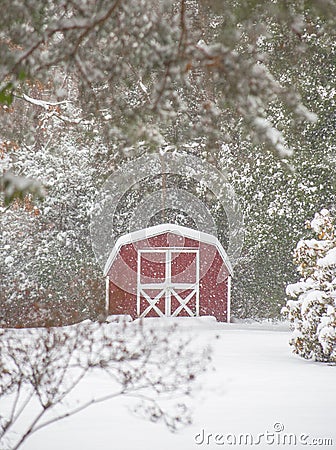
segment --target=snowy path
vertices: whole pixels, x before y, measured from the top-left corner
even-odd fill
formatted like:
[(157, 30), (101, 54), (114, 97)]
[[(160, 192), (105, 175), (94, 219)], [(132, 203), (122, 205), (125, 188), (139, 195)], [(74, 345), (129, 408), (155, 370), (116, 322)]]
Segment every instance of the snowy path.
[[(280, 449), (316, 447), (324, 449), (336, 447), (336, 367), (306, 361), (292, 355), (288, 346), (289, 332), (281, 327), (267, 327), (236, 324), (218, 324), (211, 321), (196, 323), (193, 330), (202, 342), (212, 342), (215, 350), (213, 360), (216, 370), (206, 373), (204, 387), (195, 400), (194, 424), (172, 435), (162, 424), (153, 424), (131, 415), (127, 409), (128, 400), (120, 398), (92, 407), (77, 415), (57, 423), (37, 433), (24, 444), (23, 450), (96, 450), (190, 450), (200, 448), (276, 448)], [(104, 381), (97, 376), (87, 381), (83, 389), (104, 392)], [(238, 442), (240, 434), (249, 435), (248, 442), (253, 439), (254, 445), (231, 445), (235, 434)], [(322, 445), (314, 445), (314, 438), (333, 439), (333, 447), (324, 441)], [(292, 444), (282, 444), (286, 434), (293, 433), (297, 440), (296, 446), (292, 435)], [(257, 435), (268, 433), (272, 433), (267, 437)]]

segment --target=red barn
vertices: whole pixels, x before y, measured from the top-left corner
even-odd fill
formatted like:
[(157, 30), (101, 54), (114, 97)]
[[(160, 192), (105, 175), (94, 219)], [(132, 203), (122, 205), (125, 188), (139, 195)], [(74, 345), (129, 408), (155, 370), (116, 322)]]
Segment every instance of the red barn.
[(230, 321), (230, 296), (232, 268), (224, 249), (216, 237), (209, 234), (174, 224), (161, 224), (124, 235), (118, 239), (105, 265), (104, 274), (106, 278), (106, 303), (109, 314), (127, 314), (133, 317), (186, 316), (214, 316), (220, 321)]

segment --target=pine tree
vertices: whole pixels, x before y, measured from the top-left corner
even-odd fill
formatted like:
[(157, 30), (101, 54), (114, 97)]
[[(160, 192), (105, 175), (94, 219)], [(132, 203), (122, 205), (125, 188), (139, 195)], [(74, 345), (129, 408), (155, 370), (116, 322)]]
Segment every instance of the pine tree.
[(336, 238), (335, 221), (328, 209), (322, 209), (320, 213), (316, 213), (314, 218), (306, 227), (312, 229), (318, 238), (300, 240), (294, 252), (294, 261), (298, 266), (297, 268), (302, 277), (300, 281), (287, 286), (286, 293), (295, 300), (288, 300), (283, 312), (294, 326), (294, 332), (290, 342), (294, 352), (304, 358), (327, 362), (336, 362)]

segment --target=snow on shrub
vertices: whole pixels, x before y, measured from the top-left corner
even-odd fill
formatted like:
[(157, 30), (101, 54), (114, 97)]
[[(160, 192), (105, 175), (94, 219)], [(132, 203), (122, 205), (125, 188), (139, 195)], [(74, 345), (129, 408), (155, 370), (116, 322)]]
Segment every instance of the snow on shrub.
[[(193, 343), (196, 340), (175, 325), (164, 324), (159, 327), (143, 321), (128, 322), (124, 316), (117, 322), (102, 323), (86, 321), (72, 326), (48, 328), (0, 329), (0, 450), (16, 450), (23, 447), (28, 438), (41, 429), (80, 412), (94, 404), (98, 404), (119, 396), (137, 400), (133, 409), (135, 414), (154, 422), (163, 422), (172, 431), (189, 424), (191, 420), (191, 412), (189, 398), (190, 394), (200, 387), (199, 378), (207, 369), (211, 360), (211, 348)], [(95, 392), (93, 385), (88, 391), (86, 383), (96, 379), (105, 386), (104, 391)]]
[(318, 236), (314, 239), (300, 240), (294, 252), (294, 261), (297, 265), (297, 269), (302, 277), (300, 281), (287, 286), (286, 294), (296, 300), (288, 300), (282, 311), (294, 326), (294, 332), (289, 344), (293, 347), (293, 352), (307, 359), (311, 358), (319, 361), (336, 362), (336, 233), (334, 219), (327, 209), (322, 209), (320, 213), (316, 213), (314, 219), (306, 225)]

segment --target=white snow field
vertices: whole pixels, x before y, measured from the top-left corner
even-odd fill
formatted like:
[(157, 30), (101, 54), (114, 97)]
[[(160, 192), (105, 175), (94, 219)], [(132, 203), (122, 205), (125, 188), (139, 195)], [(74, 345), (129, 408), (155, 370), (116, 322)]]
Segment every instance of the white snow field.
[[(211, 318), (182, 318), (177, 320), (184, 332), (197, 336), (196, 342), (213, 345), (213, 362), (214, 370), (210, 370), (204, 375), (193, 399), (193, 424), (175, 433), (170, 432), (162, 423), (155, 424), (135, 416), (129, 411), (133, 399), (119, 398), (92, 406), (76, 415), (53, 424), (39, 431), (27, 440), (21, 448), (29, 450), (183, 450), (225, 448), (259, 448), (263, 449), (336, 448), (336, 366), (307, 361), (292, 354), (288, 344), (290, 332), (286, 324), (279, 325), (251, 323), (238, 323), (228, 324), (218, 323)], [(98, 374), (90, 376), (82, 385), (81, 393), (104, 394), (104, 378)], [(161, 326), (170, 319), (148, 319), (152, 325)]]

